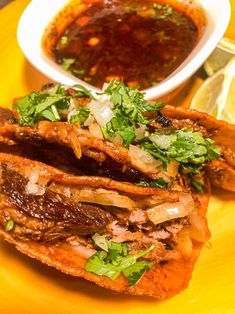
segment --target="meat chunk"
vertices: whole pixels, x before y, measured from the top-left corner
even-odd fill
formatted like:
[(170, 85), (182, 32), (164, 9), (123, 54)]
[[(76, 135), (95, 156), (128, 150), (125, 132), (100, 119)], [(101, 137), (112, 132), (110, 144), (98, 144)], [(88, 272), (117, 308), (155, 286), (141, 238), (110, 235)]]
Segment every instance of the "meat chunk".
[[(36, 170), (49, 180), (50, 180), (61, 185), (65, 185), (72, 186), (76, 188), (86, 187), (93, 188), (97, 189), (102, 188), (113, 191), (118, 195), (127, 194), (135, 199), (139, 202), (143, 201), (152, 205), (153, 207), (155, 203), (160, 201), (162, 202), (166, 200), (171, 201), (177, 201), (181, 195), (184, 195), (185, 193), (177, 191), (172, 191), (164, 190), (156, 188), (144, 187), (139, 186), (126, 182), (121, 182), (110, 179), (105, 177), (87, 176), (76, 176), (70, 175), (62, 171), (52, 167), (39, 162), (13, 155), (2, 153), (0, 153), (0, 166), (6, 164), (8, 168), (22, 174), (34, 172)], [(121, 193), (117, 193), (118, 190)]]
[[(28, 226), (29, 220), (23, 220), (27, 223), (24, 230), (17, 227), (18, 233), (27, 234), (40, 240), (49, 239), (61, 238), (73, 235), (89, 235), (98, 231), (103, 232), (107, 231), (111, 222), (118, 218), (121, 223), (129, 220), (130, 223), (138, 225), (147, 222), (147, 217), (145, 212), (140, 210), (154, 206), (165, 201), (174, 202), (180, 199), (185, 193), (176, 191), (171, 191), (139, 186), (124, 182), (120, 182), (105, 178), (99, 177), (73, 176), (39, 162), (12, 155), (0, 153), (0, 164), (1, 192), (9, 202), (8, 209), (2, 210), (9, 213), (9, 208), (15, 208), (20, 212), (19, 216), (23, 217), (27, 216), (34, 220), (36, 226), (41, 224), (37, 220), (45, 221), (45, 226), (41, 228), (39, 234), (31, 232), (32, 228)], [(46, 223), (54, 223), (49, 227)], [(3, 226), (7, 225), (5, 219)], [(14, 217), (19, 218), (14, 212)], [(10, 218), (10, 213), (6, 215)], [(133, 211), (133, 215), (129, 214)]]
[(77, 234), (85, 235), (86, 234), (90, 234), (105, 228), (106, 224), (112, 220), (112, 216), (108, 213), (100, 206), (89, 204), (78, 203), (72, 204), (61, 195), (52, 192), (45, 189), (45, 193), (42, 195), (34, 195), (26, 193), (26, 187), (28, 183), (28, 180), (18, 173), (7, 168), (6, 164), (2, 164), (2, 193), (7, 196), (12, 204), (22, 211), (26, 213), (33, 218), (53, 220), (54, 221), (63, 221), (63, 225), (68, 229), (75, 229)]
[(44, 219), (40, 219), (31, 217), (11, 204), (9, 202), (5, 196), (1, 195), (2, 200), (0, 204), (0, 226), (6, 229), (7, 224), (10, 219), (14, 221), (14, 227), (12, 231), (13, 237), (25, 241), (30, 241), (43, 242), (48, 243), (57, 242), (73, 235), (77, 235), (75, 228), (74, 230), (70, 229), (68, 223), (64, 223), (63, 221), (55, 221)]

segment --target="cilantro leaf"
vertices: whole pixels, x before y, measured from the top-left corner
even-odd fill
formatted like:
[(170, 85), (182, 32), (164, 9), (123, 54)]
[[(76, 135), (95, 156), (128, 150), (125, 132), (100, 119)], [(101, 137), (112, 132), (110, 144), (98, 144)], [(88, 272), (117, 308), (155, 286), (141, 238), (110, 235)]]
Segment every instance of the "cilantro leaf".
[(73, 58), (63, 58), (61, 64), (60, 64), (63, 69), (67, 71), (69, 70), (69, 68), (77, 61)]
[(133, 127), (131, 126), (128, 127), (124, 130), (118, 133), (120, 134), (120, 135), (123, 139), (123, 144), (125, 147), (129, 147), (132, 142), (134, 141), (135, 137), (135, 132)]
[[(53, 119), (58, 120), (61, 118), (58, 115), (57, 106), (59, 110), (59, 107), (63, 108), (67, 103), (67, 98), (66, 100), (63, 96), (57, 95), (53, 95), (51, 96), (49, 95), (45, 97), (45, 99), (38, 103), (35, 109), (35, 114), (37, 115), (41, 114), (46, 116), (45, 114), (45, 110), (51, 110), (53, 105), (55, 109), (53, 110), (56, 110), (55, 118)], [(65, 104), (64, 102), (65, 100)]]
[(162, 161), (165, 165), (166, 164), (170, 162), (170, 158), (168, 158), (166, 152), (162, 151), (156, 144), (152, 143), (149, 141), (143, 141), (141, 144), (141, 148), (147, 151), (155, 158)]
[(74, 124), (78, 123), (83, 126), (85, 122), (88, 118), (90, 113), (90, 109), (86, 106), (84, 106), (79, 109), (77, 114), (71, 116), (70, 121), (68, 121), (72, 124)]
[(157, 178), (151, 181), (141, 181), (136, 185), (142, 186), (156, 188), (166, 189), (169, 188), (169, 183), (167, 182), (162, 178)]
[(110, 139), (115, 136), (120, 135), (123, 140), (124, 146), (128, 147), (135, 139), (135, 130), (142, 125), (148, 124), (149, 120), (144, 116), (144, 113), (149, 112), (155, 112), (161, 109), (164, 105), (162, 102), (149, 104), (144, 98), (144, 93), (141, 93), (136, 87), (132, 88), (128, 87), (122, 82), (117, 82), (113, 80), (101, 95), (106, 94), (110, 96), (110, 100), (114, 103), (114, 108), (112, 109), (114, 116), (111, 121), (109, 121), (103, 130), (104, 135)]
[(144, 98), (145, 94), (141, 92), (135, 87), (131, 88), (127, 86), (122, 82), (116, 82), (114, 79), (105, 90), (103, 93), (111, 96), (111, 100), (114, 104), (114, 112), (116, 111), (123, 115), (133, 122), (138, 122), (142, 124), (146, 124), (150, 121), (144, 117), (143, 114), (145, 112), (155, 112), (161, 109), (164, 105), (164, 103), (160, 102), (149, 104)]
[(24, 97), (15, 103), (13, 106), (18, 112), (20, 117), (19, 119), (19, 123), (23, 125), (25, 125), (32, 126), (35, 122), (36, 119), (35, 114), (36, 106), (37, 104), (45, 99), (45, 95), (36, 92), (32, 92), (32, 93)]
[(126, 268), (122, 271), (125, 276), (128, 280), (129, 285), (130, 287), (135, 285), (140, 279), (144, 273), (146, 271), (150, 270), (154, 264), (154, 262), (140, 261), (139, 261), (134, 264)]
[(135, 138), (135, 130), (134, 126), (131, 125), (129, 119), (119, 114), (115, 114), (117, 115), (114, 117), (106, 124), (104, 132), (105, 137), (114, 137), (118, 134), (122, 137), (124, 146), (127, 147), (132, 143)]
[[(55, 93), (55, 94), (63, 96), (66, 96), (66, 91), (64, 87), (63, 87), (61, 83), (59, 83), (55, 85), (55, 90), (56, 88)], [(50, 90), (47, 92), (50, 93)]]
[(110, 253), (111, 252), (117, 252), (118, 255), (127, 256), (128, 252), (128, 248), (127, 244), (123, 243), (113, 242), (109, 241), (104, 235), (100, 235), (97, 233), (95, 233), (92, 237), (93, 240), (96, 246), (97, 246), (103, 250)]
[(217, 146), (215, 145), (213, 140), (209, 139), (203, 137), (202, 133), (198, 132), (195, 132), (190, 129), (180, 129), (182, 130), (175, 131), (168, 135), (156, 133), (150, 137), (150, 140), (146, 139), (142, 142), (141, 147), (150, 153), (154, 157), (160, 160), (162, 160), (165, 165), (171, 161), (174, 160), (178, 161), (181, 165), (181, 170), (186, 173), (192, 172), (196, 174), (200, 171), (205, 162), (209, 160), (218, 159), (220, 155), (220, 152)]
[(130, 285), (132, 285), (139, 280), (145, 271), (150, 269), (153, 266), (154, 262), (150, 263), (146, 261), (141, 261), (141, 263), (136, 260), (151, 252), (155, 247), (154, 243), (147, 249), (134, 255), (128, 254), (129, 250), (128, 245), (124, 243), (119, 243), (110, 241), (104, 236), (96, 234), (92, 237), (95, 244), (99, 247), (103, 249), (103, 251), (99, 251), (89, 258), (86, 263), (84, 267), (85, 270), (96, 274), (105, 276), (113, 280), (116, 279), (122, 272), (126, 276), (128, 280)]
[(119, 254), (123, 256), (127, 256), (128, 254), (129, 249), (127, 244), (126, 243), (110, 242), (109, 243), (109, 249), (111, 253), (111, 251), (115, 251)]
[(73, 86), (76, 90), (76, 95), (75, 93), (74, 97), (87, 97), (93, 100), (97, 100), (96, 99), (92, 94), (91, 91), (84, 87), (84, 86), (80, 84), (76, 84)]
[[(33, 92), (18, 101), (13, 107), (18, 111), (19, 115), (19, 123), (22, 125), (32, 126), (36, 123), (41, 120), (58, 121), (62, 120), (68, 113), (71, 98), (88, 97), (95, 100), (91, 92), (81, 85), (78, 84), (74, 86), (76, 89), (76, 93), (72, 96), (68, 96), (66, 90), (60, 83), (50, 88), (45, 91), (39, 92)], [(74, 114), (70, 119), (70, 123), (74, 124), (77, 123), (83, 125), (87, 119), (89, 115), (90, 111), (88, 107), (84, 106), (76, 109), (77, 114)]]
[(89, 272), (96, 273), (94, 274), (105, 276), (113, 280), (114, 280), (119, 276), (121, 271), (120, 271), (119, 267), (116, 266), (111, 263), (107, 263), (105, 259), (107, 258), (107, 252), (103, 251), (99, 251), (89, 258), (84, 267), (85, 270)]
[(95, 245), (101, 249), (107, 252), (108, 252), (109, 248), (109, 242), (107, 238), (103, 235), (101, 235), (97, 233), (95, 233), (92, 237), (92, 239)]
[(18, 111), (19, 115), (19, 124), (24, 125), (31, 126), (41, 120), (57, 121), (61, 120), (60, 114), (67, 110), (68, 106), (69, 98), (65, 96), (62, 88), (56, 85), (56, 89), (52, 89), (47, 92), (33, 92), (26, 96), (21, 99), (12, 106)]
[(172, 5), (171, 7), (169, 4), (164, 5), (156, 3), (153, 4), (153, 9), (159, 11), (160, 15), (156, 17), (159, 19), (163, 19), (171, 15), (172, 15), (173, 11)]
[(120, 262), (120, 265), (122, 269), (124, 269), (130, 266), (135, 264), (138, 258), (142, 257), (150, 253), (155, 247), (155, 246), (153, 243), (149, 248), (145, 250), (134, 255), (128, 255), (122, 258)]

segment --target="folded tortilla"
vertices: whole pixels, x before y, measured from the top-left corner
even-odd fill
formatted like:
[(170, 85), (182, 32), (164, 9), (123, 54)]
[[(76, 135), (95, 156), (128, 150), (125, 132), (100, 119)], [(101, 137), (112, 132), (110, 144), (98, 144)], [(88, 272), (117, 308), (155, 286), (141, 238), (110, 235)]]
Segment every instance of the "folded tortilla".
[[(158, 112), (163, 119), (151, 119), (150, 128), (156, 131), (169, 128), (169, 132), (186, 128), (200, 132), (207, 138), (214, 140), (221, 150), (220, 159), (206, 162), (202, 174), (205, 184), (203, 193), (196, 194), (192, 191), (187, 173), (179, 173), (177, 164), (172, 163), (170, 173), (151, 164), (146, 163), (129, 149), (96, 136), (78, 124), (73, 125), (66, 122), (58, 122), (40, 121), (33, 126), (23, 126), (18, 124), (12, 111), (0, 108), (0, 233), (3, 238), (14, 245), (20, 251), (68, 274), (86, 279), (113, 291), (137, 295), (146, 295), (161, 299), (173, 296), (187, 287), (190, 280), (195, 262), (204, 243), (209, 239), (210, 235), (205, 217), (210, 193), (210, 183), (230, 191), (235, 191), (235, 160), (234, 155), (235, 147), (234, 136), (235, 126), (215, 119), (206, 114), (166, 105)], [(99, 234), (112, 243), (128, 244), (129, 256), (139, 254), (153, 245), (151, 251), (142, 257), (140, 262), (152, 264), (132, 286), (122, 272), (115, 280), (84, 269), (87, 262), (98, 253), (107, 254), (94, 241), (93, 234)], [(138, 182), (159, 179), (159, 172), (166, 180), (171, 177), (172, 183), (167, 189), (138, 185)], [(146, 113), (153, 117), (155, 113)]]
[[(32, 145), (39, 146), (46, 142), (49, 144), (53, 143), (73, 150), (75, 154), (79, 159), (81, 154), (102, 163), (109, 158), (115, 163), (115, 168), (122, 169), (123, 165), (128, 169), (132, 169), (131, 177), (134, 175), (133, 169), (137, 171), (137, 176), (141, 173), (148, 177), (153, 179), (159, 176), (151, 170), (139, 160), (135, 158), (131, 155), (129, 150), (124, 147), (116, 145), (108, 141), (93, 137), (88, 131), (83, 129), (78, 125), (70, 125), (64, 122), (57, 122), (41, 121), (34, 127), (25, 127), (11, 122), (13, 115), (9, 110), (1, 109), (0, 134), (0, 142), (8, 142), (29, 143)], [(166, 105), (159, 111), (171, 124), (171, 129), (176, 130), (184, 128), (190, 128), (201, 133), (214, 141), (221, 149), (221, 156), (220, 160), (212, 161), (208, 162), (205, 168), (209, 175), (211, 184), (217, 187), (231, 191), (235, 191), (235, 141), (234, 136), (235, 130), (235, 126), (224, 121), (217, 120), (211, 116), (205, 113), (193, 110)], [(152, 124), (156, 131), (163, 127), (157, 123)]]
[[(129, 183), (115, 181), (107, 178), (95, 177), (74, 176), (42, 163), (21, 157), (8, 154), (0, 153), (1, 187), (0, 234), (7, 241), (15, 245), (18, 250), (51, 266), (71, 275), (85, 278), (101, 286), (115, 291), (137, 295), (147, 295), (162, 299), (173, 295), (186, 288), (190, 280), (193, 268), (203, 242), (210, 238), (205, 215), (207, 207), (208, 195), (193, 198), (190, 194), (184, 192), (163, 190), (145, 187), (139, 187)], [(135, 286), (129, 287), (126, 278), (121, 275), (114, 280), (85, 271), (84, 266), (85, 262), (96, 250), (89, 239), (89, 235), (95, 232), (103, 232), (110, 235), (114, 241), (130, 243), (130, 247), (135, 251), (143, 250), (151, 243), (155, 243), (156, 247), (147, 259), (155, 262), (153, 268), (145, 274)], [(149, 208), (153, 208), (162, 203), (175, 206), (183, 206), (182, 216), (162, 222), (162, 226), (158, 231), (149, 224), (149, 232), (143, 232), (142, 226), (148, 224), (144, 212)], [(11, 231), (5, 231), (10, 217), (16, 223)], [(137, 228), (135, 232), (129, 230), (126, 221)], [(169, 250), (169, 244), (178, 242), (175, 246)]]

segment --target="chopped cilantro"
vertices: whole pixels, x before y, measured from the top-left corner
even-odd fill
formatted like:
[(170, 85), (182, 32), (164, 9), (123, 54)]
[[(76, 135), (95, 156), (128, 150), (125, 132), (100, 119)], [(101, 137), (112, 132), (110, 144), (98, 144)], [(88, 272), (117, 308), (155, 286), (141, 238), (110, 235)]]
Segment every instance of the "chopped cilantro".
[(115, 251), (119, 254), (121, 254), (125, 256), (128, 254), (128, 248), (127, 244), (123, 243), (113, 242), (109, 241), (104, 235), (101, 235), (97, 233), (96, 233), (92, 236), (93, 242), (94, 240), (95, 245), (103, 250), (108, 252), (109, 250), (111, 251)]
[(94, 96), (92, 95), (91, 91), (86, 88), (82, 85), (78, 84), (76, 84), (72, 87), (75, 88), (77, 92), (76, 93), (74, 97), (87, 97), (91, 99), (96, 100)]
[(147, 140), (142, 141), (141, 147), (150, 153), (154, 157), (160, 160), (162, 160), (165, 165), (172, 160), (176, 160), (181, 164), (183, 172), (187, 172), (198, 173), (201, 169), (205, 162), (209, 160), (218, 159), (220, 155), (220, 152), (218, 148), (212, 140), (203, 137), (202, 133), (198, 132), (195, 132), (190, 129), (180, 129), (182, 130), (175, 131), (167, 135), (158, 133), (154, 133), (150, 138), (150, 140), (146, 139)]
[(135, 285), (146, 271), (150, 270), (154, 264), (154, 262), (138, 261), (135, 264), (128, 267), (122, 270), (123, 274), (128, 278), (128, 282), (130, 287)]
[(155, 112), (160, 110), (164, 105), (162, 102), (153, 103), (149, 103), (144, 100), (144, 93), (142, 93), (135, 87), (131, 88), (126, 86), (123, 82), (116, 82), (114, 79), (105, 90), (102, 94), (106, 94), (110, 96), (110, 100), (114, 103), (114, 107), (112, 110), (114, 114), (114, 118), (108, 123), (103, 131), (105, 136), (114, 137), (118, 134), (123, 138), (124, 146), (128, 147), (135, 139), (135, 130), (141, 125), (148, 124), (149, 120), (144, 116), (144, 113), (151, 112)]
[(169, 183), (167, 182), (162, 178), (157, 178), (157, 179), (150, 181), (141, 181), (136, 185), (142, 186), (156, 188), (166, 189), (169, 188)]
[(111, 119), (106, 125), (104, 134), (106, 138), (113, 137), (114, 137), (118, 134), (122, 137), (124, 146), (127, 147), (132, 143), (135, 138), (135, 130), (134, 126), (132, 126), (129, 119), (117, 113), (116, 116)]
[[(67, 116), (71, 99), (73, 98), (88, 97), (93, 100), (95, 99), (91, 93), (91, 92), (81, 85), (73, 85), (77, 92), (72, 96), (66, 94), (68, 94), (65, 88), (61, 84), (57, 84), (49, 89), (39, 92), (33, 92), (21, 99), (16, 103), (12, 106), (18, 111), (19, 117), (19, 124), (27, 126), (32, 126), (41, 120), (58, 121), (62, 120)], [(89, 115), (89, 109), (87, 106), (81, 107), (78, 106), (77, 111), (76, 109), (77, 114), (73, 115), (70, 120), (70, 123), (79, 123), (83, 125)]]
[(108, 255), (108, 253), (104, 251), (98, 251), (98, 252), (91, 256), (86, 263), (84, 267), (85, 270), (89, 272), (96, 273), (94, 274), (105, 276), (113, 280), (114, 280), (119, 276), (121, 272), (119, 268), (111, 263), (106, 262), (106, 259)]
[(157, 10), (162, 10), (164, 7), (164, 5), (157, 3), (153, 3), (153, 8)]
[[(62, 84), (58, 83), (60, 84), (56, 84), (54, 87), (56, 96), (57, 95), (66, 96), (66, 91), (64, 87), (63, 88)], [(50, 93), (50, 90), (48, 90), (48, 93)], [(53, 88), (52, 89), (53, 91)]]
[(78, 123), (83, 126), (86, 120), (87, 120), (90, 113), (90, 109), (86, 106), (84, 106), (79, 109), (77, 114), (71, 116), (70, 121), (68, 121), (72, 124), (76, 124)]
[(82, 69), (77, 69), (73, 68), (72, 71), (72, 73), (74, 73), (80, 77), (84, 75), (86, 72), (86, 70), (81, 68)]
[(10, 219), (11, 220), (8, 220), (5, 230), (8, 232), (12, 230), (13, 229), (15, 224), (14, 220)]
[(102, 251), (98, 251), (92, 256), (88, 259), (84, 267), (86, 271), (105, 276), (113, 280), (117, 278), (121, 273), (128, 279), (129, 286), (133, 286), (141, 277), (145, 271), (150, 270), (154, 263), (155, 262), (140, 261), (136, 261), (140, 258), (146, 255), (152, 251), (155, 247), (154, 243), (147, 249), (134, 255), (128, 254), (129, 250), (128, 245), (126, 244), (109, 241), (106, 237), (98, 234), (94, 234), (92, 238), (96, 246), (102, 249)]
[(104, 94), (110, 95), (112, 101), (114, 105), (114, 112), (117, 112), (128, 118), (133, 122), (144, 124), (146, 124), (150, 121), (144, 117), (142, 113), (149, 112), (155, 112), (161, 109), (165, 105), (161, 102), (153, 103), (148, 103), (144, 98), (145, 94), (140, 92), (136, 87), (131, 88), (127, 86), (122, 82), (116, 82), (114, 79), (105, 90), (103, 93)]
[(20, 117), (19, 118), (19, 123), (22, 125), (32, 126), (40, 120), (59, 121), (60, 119), (60, 113), (68, 109), (69, 98), (63, 95), (63, 90), (59, 85), (54, 92), (50, 91), (42, 92), (34, 92), (24, 97), (12, 106), (18, 111)]
[(154, 3), (153, 5), (153, 9), (157, 11), (158, 11), (159, 15), (160, 16), (156, 16), (158, 17), (156, 18), (163, 19), (171, 15), (172, 15), (173, 11), (172, 5), (171, 7), (169, 4), (163, 5), (158, 3)]
[(62, 61), (62, 63), (60, 64), (63, 69), (67, 71), (76, 61), (74, 58), (63, 58)]
[[(211, 139), (203, 137), (202, 133), (193, 131), (190, 129), (181, 129), (170, 133), (163, 128), (164, 133), (160, 132), (153, 133), (147, 138), (137, 138), (139, 128), (145, 129), (150, 122), (147, 113), (157, 112), (165, 105), (162, 103), (147, 103), (144, 99), (144, 94), (139, 92), (137, 88), (126, 87), (124, 83), (113, 80), (104, 91), (101, 95), (108, 95), (113, 103), (108, 110), (113, 112), (106, 124), (101, 127), (105, 138), (111, 140), (118, 136), (123, 140), (123, 145), (127, 147), (134, 142), (140, 145), (141, 148), (147, 151), (155, 158), (162, 161), (164, 169), (167, 169), (167, 164), (174, 160), (180, 163), (180, 171), (187, 174), (196, 175), (200, 173), (205, 162), (211, 160), (218, 159), (220, 155), (220, 151)], [(78, 84), (74, 86), (76, 92), (71, 96), (63, 86), (59, 84), (45, 91), (39, 92), (33, 92), (18, 101), (14, 106), (19, 115), (19, 124), (24, 125), (31, 126), (41, 120), (58, 121), (63, 120), (69, 112), (73, 113), (69, 121), (72, 125), (78, 123), (83, 127), (85, 122), (92, 113), (87, 105), (83, 107), (74, 102), (74, 108), (71, 108), (71, 98), (88, 97), (93, 100), (96, 100), (89, 90), (83, 86)], [(163, 188), (168, 188), (164, 181), (155, 180), (148, 182), (141, 182), (138, 184), (142, 185)], [(159, 122), (165, 126), (169, 126), (170, 122), (159, 113)], [(144, 130), (143, 136), (146, 134)], [(98, 100), (96, 105), (99, 105)]]
[(94, 242), (96, 246), (105, 251), (108, 252), (109, 248), (109, 242), (107, 238), (103, 235), (101, 235), (97, 233), (96, 233), (92, 235), (93, 242)]

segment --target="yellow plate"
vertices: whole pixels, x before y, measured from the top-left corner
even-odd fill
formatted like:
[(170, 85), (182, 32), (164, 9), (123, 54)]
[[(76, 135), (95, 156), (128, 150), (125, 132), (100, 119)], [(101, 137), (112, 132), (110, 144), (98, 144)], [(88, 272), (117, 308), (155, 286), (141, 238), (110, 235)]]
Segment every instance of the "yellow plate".
[[(212, 232), (212, 239), (202, 251), (193, 273), (193, 276), (188, 288), (177, 296), (163, 302), (158, 302), (151, 299), (117, 295), (97, 287), (83, 280), (65, 275), (17, 252), (14, 248), (1, 240), (0, 245), (0, 313), (35, 314), (52, 313), (101, 314), (146, 314), (167, 313), (230, 314), (235, 313), (235, 194), (218, 192), (211, 199), (208, 214), (209, 225)], [(17, 0), (0, 11), (0, 106), (9, 106), (14, 97), (20, 96), (34, 89), (38, 89), (48, 80), (35, 70), (25, 59), (16, 42), (16, 29), (19, 17), (29, 0)], [(195, 79), (190, 87), (190, 93), (185, 97), (184, 104), (188, 102), (196, 88), (201, 83), (200, 79)], [(235, 23), (230, 25), (227, 34), (231, 38), (235, 39)], [(233, 0), (233, 12), (235, 16), (235, 0)]]

